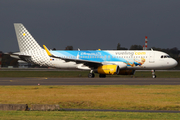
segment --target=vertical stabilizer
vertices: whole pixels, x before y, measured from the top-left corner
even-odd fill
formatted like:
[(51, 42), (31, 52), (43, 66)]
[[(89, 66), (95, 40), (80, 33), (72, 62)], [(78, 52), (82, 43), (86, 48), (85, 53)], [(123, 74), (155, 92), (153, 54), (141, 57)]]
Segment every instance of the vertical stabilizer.
[(15, 30), (17, 38), (20, 51), (21, 52), (31, 51), (34, 50), (32, 51), (36, 50), (40, 50), (42, 49), (32, 36), (28, 31), (23, 25), (24, 24), (18, 23), (14, 23)]

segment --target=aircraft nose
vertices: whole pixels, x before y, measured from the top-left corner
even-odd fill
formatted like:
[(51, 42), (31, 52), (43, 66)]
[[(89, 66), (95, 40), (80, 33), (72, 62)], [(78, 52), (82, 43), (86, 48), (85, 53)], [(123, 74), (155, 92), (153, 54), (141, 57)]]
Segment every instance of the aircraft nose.
[(172, 59), (171, 62), (172, 67), (174, 67), (178, 64), (176, 60), (174, 59)]

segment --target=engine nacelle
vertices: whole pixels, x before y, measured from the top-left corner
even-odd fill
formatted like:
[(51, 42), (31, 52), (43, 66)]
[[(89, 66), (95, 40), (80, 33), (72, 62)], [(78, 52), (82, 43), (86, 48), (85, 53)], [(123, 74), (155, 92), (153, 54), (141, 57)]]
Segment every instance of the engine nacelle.
[(135, 71), (136, 70), (120, 70), (119, 73), (119, 75), (134, 75)]
[(94, 71), (95, 73), (104, 74), (108, 75), (119, 74), (119, 66), (117, 65), (104, 65), (99, 67), (95, 70)]

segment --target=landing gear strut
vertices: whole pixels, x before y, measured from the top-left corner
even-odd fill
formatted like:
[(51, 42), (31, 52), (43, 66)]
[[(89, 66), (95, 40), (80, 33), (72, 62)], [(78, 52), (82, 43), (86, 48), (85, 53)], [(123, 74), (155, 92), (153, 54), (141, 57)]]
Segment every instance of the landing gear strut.
[(155, 71), (156, 70), (151, 70), (152, 74), (152, 78), (156, 78)]
[(93, 71), (92, 69), (88, 75), (89, 78), (94, 78), (95, 77), (95, 73), (94, 75)]

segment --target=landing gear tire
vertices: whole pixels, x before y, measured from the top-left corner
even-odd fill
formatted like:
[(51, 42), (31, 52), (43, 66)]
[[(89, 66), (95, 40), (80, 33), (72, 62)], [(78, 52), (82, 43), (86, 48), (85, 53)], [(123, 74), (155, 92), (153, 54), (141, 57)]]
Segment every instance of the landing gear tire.
[(156, 78), (155, 71), (156, 70), (152, 70), (152, 78)]
[(94, 78), (95, 76), (95, 74), (93, 73), (89, 73), (88, 76), (90, 78)]
[(153, 75), (152, 78), (156, 78), (156, 75)]
[(107, 76), (104, 74), (99, 74), (99, 78), (105, 78)]

